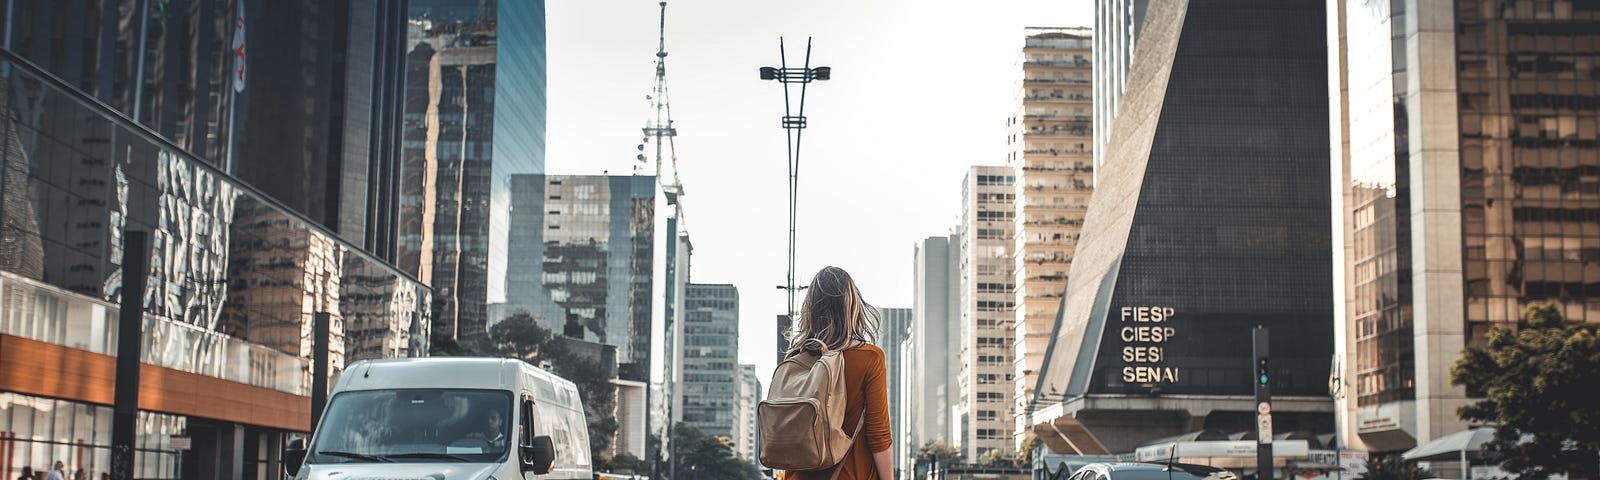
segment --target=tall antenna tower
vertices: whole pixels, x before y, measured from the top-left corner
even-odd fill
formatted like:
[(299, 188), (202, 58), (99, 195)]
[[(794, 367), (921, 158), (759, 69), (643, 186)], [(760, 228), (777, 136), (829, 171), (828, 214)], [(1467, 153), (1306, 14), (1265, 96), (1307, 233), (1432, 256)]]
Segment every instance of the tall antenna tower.
[[(643, 129), (644, 139), (639, 146), (640, 153), (637, 158), (641, 164), (651, 160), (645, 154), (646, 145), (654, 145), (654, 153), (653, 162), (657, 179), (670, 204), (676, 204), (678, 196), (682, 194), (682, 185), (678, 178), (674, 139), (677, 133), (672, 121), (666, 77), (665, 60), (668, 54), (665, 48), (665, 17), (667, 2), (660, 2), (661, 16), (659, 27), (659, 46), (656, 55), (655, 83), (652, 94), (646, 97), (651, 101), (653, 117), (647, 121)], [(670, 172), (664, 170), (670, 161)]]

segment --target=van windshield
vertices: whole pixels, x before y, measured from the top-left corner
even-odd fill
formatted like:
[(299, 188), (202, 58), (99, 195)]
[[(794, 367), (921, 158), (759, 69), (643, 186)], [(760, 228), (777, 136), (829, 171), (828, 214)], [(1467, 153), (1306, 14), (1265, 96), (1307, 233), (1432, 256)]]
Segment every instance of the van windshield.
[(341, 392), (333, 397), (315, 437), (309, 463), (421, 462), (502, 462), (509, 448), (511, 399), (509, 392), (481, 390), (407, 389), (401, 390)]

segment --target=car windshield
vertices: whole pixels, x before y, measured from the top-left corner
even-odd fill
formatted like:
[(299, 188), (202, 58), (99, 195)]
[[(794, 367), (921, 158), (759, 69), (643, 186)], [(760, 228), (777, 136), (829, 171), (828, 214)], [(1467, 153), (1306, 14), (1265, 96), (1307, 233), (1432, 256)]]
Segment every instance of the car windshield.
[(1235, 480), (1237, 476), (1227, 471), (1214, 471), (1209, 469), (1187, 468), (1180, 466), (1173, 466), (1171, 473), (1164, 469), (1156, 470), (1132, 470), (1114, 471), (1111, 475), (1111, 480)]
[(481, 390), (406, 389), (402, 390), (343, 392), (333, 397), (316, 435), (309, 463), (423, 462), (497, 462), (503, 460), (508, 449), (511, 398), (509, 392)]

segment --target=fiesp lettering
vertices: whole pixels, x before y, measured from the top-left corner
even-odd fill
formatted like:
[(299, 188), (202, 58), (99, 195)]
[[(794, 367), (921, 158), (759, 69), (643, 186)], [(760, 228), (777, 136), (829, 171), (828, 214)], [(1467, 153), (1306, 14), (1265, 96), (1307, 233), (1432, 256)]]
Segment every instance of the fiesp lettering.
[(1175, 313), (1175, 309), (1171, 307), (1147, 306), (1139, 307), (1121, 307), (1121, 321), (1126, 322), (1157, 323), (1164, 322), (1173, 317)]

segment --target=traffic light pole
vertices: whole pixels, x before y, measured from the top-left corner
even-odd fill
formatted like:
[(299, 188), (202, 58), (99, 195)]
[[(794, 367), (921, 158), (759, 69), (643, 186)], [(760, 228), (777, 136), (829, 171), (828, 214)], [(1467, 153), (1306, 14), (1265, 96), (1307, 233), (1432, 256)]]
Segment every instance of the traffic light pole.
[(1253, 331), (1253, 353), (1258, 371), (1254, 382), (1257, 407), (1257, 480), (1273, 480), (1274, 476), (1272, 437), (1270, 372), (1268, 363), (1270, 353), (1267, 327), (1257, 326)]

